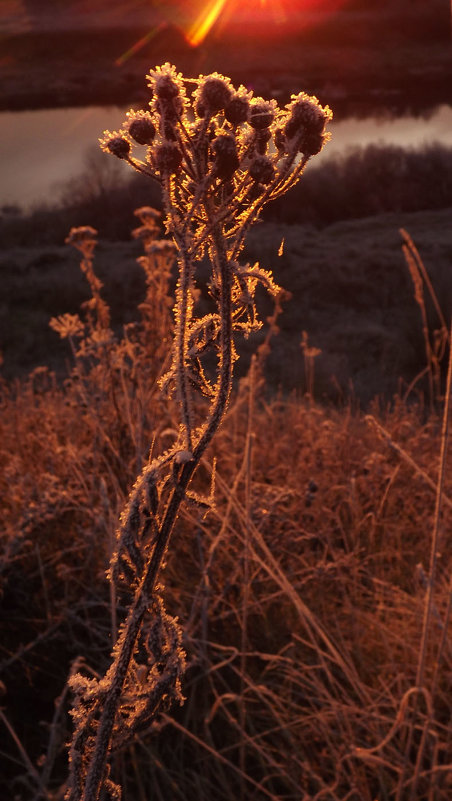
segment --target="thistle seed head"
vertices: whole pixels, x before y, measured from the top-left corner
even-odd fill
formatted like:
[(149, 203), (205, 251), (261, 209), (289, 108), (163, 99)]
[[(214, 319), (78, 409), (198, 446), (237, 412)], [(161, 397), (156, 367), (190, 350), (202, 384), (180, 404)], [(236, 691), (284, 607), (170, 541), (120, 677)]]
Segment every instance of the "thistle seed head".
[(166, 100), (172, 100), (180, 94), (180, 90), (176, 81), (172, 75), (168, 73), (162, 73), (155, 78), (155, 93), (158, 98)]
[(284, 132), (281, 128), (277, 128), (274, 133), (274, 140), (275, 146), (279, 152), (285, 150), (286, 144), (286, 138)]
[(328, 134), (314, 132), (310, 132), (303, 136), (300, 142), (299, 150), (306, 156), (313, 156), (318, 154), (322, 149), (325, 142), (329, 138)]
[(155, 126), (150, 116), (147, 112), (140, 112), (132, 115), (129, 111), (127, 116), (129, 117), (128, 132), (132, 139), (140, 145), (150, 145), (155, 138), (156, 130)]
[(114, 132), (104, 131), (104, 135), (99, 140), (101, 147), (104, 151), (109, 152), (121, 159), (124, 159), (128, 157), (131, 149), (130, 143), (122, 134), (122, 132)]
[(289, 117), (284, 128), (284, 132), (289, 139), (291, 139), (298, 134), (304, 132), (309, 133), (323, 133), (326, 123), (332, 119), (332, 112), (328, 106), (322, 107), (316, 97), (310, 96), (303, 92), (293, 96), (291, 101), (288, 105)]
[(197, 94), (199, 102), (207, 112), (214, 114), (225, 108), (232, 96), (232, 89), (228, 80), (222, 76), (218, 75), (216, 72), (211, 75), (206, 77), (200, 82)]
[(267, 156), (259, 155), (254, 158), (250, 165), (249, 170), (250, 177), (256, 182), (263, 184), (267, 184), (271, 182), (274, 176), (274, 168), (272, 162)]
[(250, 111), (250, 105), (248, 97), (243, 95), (235, 94), (225, 106), (225, 119), (233, 125), (239, 125), (245, 122), (249, 119)]
[(182, 154), (177, 145), (171, 142), (165, 142), (158, 146), (155, 151), (155, 159), (156, 169), (163, 175), (168, 175), (177, 173), (182, 161)]
[(263, 185), (256, 181), (252, 185), (249, 190), (247, 196), (248, 201), (251, 202), (259, 198), (262, 193), (263, 193), (265, 189), (264, 185)]
[(165, 121), (175, 122), (183, 113), (183, 101), (179, 96), (172, 98), (159, 98), (156, 102), (156, 109), (157, 111)]
[(249, 123), (254, 129), (259, 130), (265, 129), (269, 127), (275, 118), (276, 106), (276, 102), (273, 100), (267, 101), (260, 98), (254, 98), (251, 103)]
[(205, 106), (202, 102), (198, 101), (195, 106), (195, 111), (198, 117), (203, 118), (205, 117), (206, 113), (206, 108)]
[(239, 159), (237, 153), (236, 141), (233, 135), (227, 134), (221, 134), (212, 141), (212, 151), (214, 155), (214, 166), (217, 177), (229, 181), (232, 177), (239, 164)]

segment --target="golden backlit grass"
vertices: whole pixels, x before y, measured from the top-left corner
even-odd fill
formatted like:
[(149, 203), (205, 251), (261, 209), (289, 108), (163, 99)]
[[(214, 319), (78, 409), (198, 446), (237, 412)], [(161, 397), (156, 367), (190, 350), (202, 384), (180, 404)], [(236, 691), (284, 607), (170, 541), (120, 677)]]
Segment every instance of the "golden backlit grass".
[[(417, 765), (415, 799), (444, 801), (450, 797), (451, 738), (450, 559), (452, 472), (446, 469), (439, 519), (437, 561), (427, 642), (421, 647), (441, 446), (441, 401), (426, 415), (425, 406), (395, 398), (387, 407), (375, 402), (366, 417), (349, 405), (341, 409), (325, 407), (297, 393), (287, 396), (270, 395), (256, 363), (238, 386), (226, 420), (197, 477), (198, 488), (208, 495), (213, 463), (216, 459), (215, 508), (205, 519), (197, 506), (186, 506), (170, 549), (164, 574), (166, 608), (182, 620), (189, 665), (183, 689), (187, 699), (183, 708), (166, 712), (115, 759), (114, 774), (123, 787), (124, 801), (152, 799), (327, 799), (410, 800)], [(0, 668), (6, 690), (2, 715), (5, 794), (13, 799), (56, 798), (65, 778), (64, 744), (68, 737), (67, 691), (59, 698), (74, 660), (83, 655), (91, 669), (103, 671), (108, 663), (114, 617), (110, 587), (105, 577), (120, 509), (151, 442), (160, 451), (173, 438), (175, 412), (155, 386), (156, 357), (149, 339), (152, 317), (142, 308), (143, 319), (129, 335), (128, 369), (112, 370), (110, 357), (81, 360), (62, 385), (43, 367), (19, 385), (3, 385), (0, 412), (0, 491), (3, 527), (1, 565), (4, 618)], [(416, 691), (421, 655), (424, 661), (422, 690)], [(155, 345), (168, 336), (168, 319)]]

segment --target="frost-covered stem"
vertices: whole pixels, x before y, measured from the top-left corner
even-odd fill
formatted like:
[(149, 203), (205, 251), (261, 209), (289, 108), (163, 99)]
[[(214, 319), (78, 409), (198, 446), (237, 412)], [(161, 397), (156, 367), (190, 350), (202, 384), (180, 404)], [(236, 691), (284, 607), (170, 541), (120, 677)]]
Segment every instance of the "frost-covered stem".
[[(149, 74), (152, 97), (150, 112), (129, 112), (124, 127), (118, 132), (105, 132), (101, 142), (103, 149), (161, 183), (168, 230), (179, 249), (179, 273), (174, 341), (171, 368), (159, 383), (163, 388), (177, 389), (180, 412), (180, 431), (175, 446), (142, 470), (131, 493), (118, 530), (118, 550), (112, 560), (111, 581), (125, 581), (130, 603), (107, 673), (99, 682), (86, 684), (82, 676), (74, 677), (74, 685), (79, 697), (75, 712), (77, 724), (71, 752), (71, 783), (67, 801), (99, 801), (103, 787), (118, 797), (119, 791), (109, 779), (108, 756), (113, 747), (121, 746), (124, 723), (132, 736), (141, 717), (130, 710), (130, 698), (121, 706), (124, 689), (137, 681), (138, 669), (148, 668), (152, 654), (143, 662), (137, 646), (140, 635), (147, 646), (144, 618), (159, 600), (158, 578), (169, 541), (192, 478), (227, 409), (232, 380), (232, 329), (248, 333), (256, 328), (255, 287), (259, 282), (275, 295), (278, 290), (270, 274), (256, 265), (243, 267), (236, 262), (247, 232), (266, 202), (284, 193), (298, 179), (309, 156), (319, 151), (325, 140), (324, 128), (332, 112), (301, 92), (283, 110), (273, 101), (253, 100), (243, 88), (236, 91), (224, 76), (199, 76), (192, 99), (187, 98), (182, 77), (167, 63)], [(195, 315), (192, 282), (205, 250), (210, 253), (212, 272), (210, 292), (217, 305), (217, 314)], [(180, 654), (176, 674), (149, 678), (146, 691), (158, 695), (156, 707), (149, 700), (145, 712), (151, 720), (170, 683), (186, 665)], [(201, 356), (213, 344), (217, 350), (216, 382), (213, 389), (204, 374)], [(194, 390), (212, 398), (202, 426), (193, 428), (205, 405), (191, 409)], [(135, 159), (136, 146), (147, 147), (146, 163)], [(92, 248), (94, 229), (85, 228), (83, 241)], [(268, 140), (273, 139), (274, 146), (266, 157)], [(231, 295), (236, 290), (233, 313)], [(294, 160), (303, 152), (299, 165)], [(171, 655), (178, 656), (175, 644)]]
[(232, 374), (232, 324), (231, 301), (231, 276), (222, 229), (218, 225), (213, 227), (213, 239), (221, 280), (221, 293), (220, 304), (221, 310), (220, 355), (219, 376), (216, 396), (212, 406), (208, 422), (193, 452), (193, 458), (184, 465), (172, 491), (150, 560), (128, 615), (123, 631), (115, 648), (117, 656), (107, 675), (109, 689), (105, 695), (93, 753), (87, 775), (82, 801), (97, 801), (102, 783), (118, 704), (143, 618), (149, 606), (163, 557), (165, 552), (190, 480), (199, 462), (220, 424), (226, 408), (231, 388)]
[(182, 417), (185, 430), (186, 445), (187, 450), (192, 451), (192, 442), (190, 404), (190, 392), (187, 368), (187, 356), (188, 328), (190, 313), (190, 294), (189, 290), (190, 280), (190, 260), (184, 243), (178, 242), (180, 253), (180, 271), (179, 284), (177, 290), (177, 307), (175, 341), (177, 365), (177, 386), (182, 412)]
[(301, 174), (310, 156), (303, 156), (299, 163), (291, 175), (291, 168), (294, 159), (292, 158), (287, 162), (282, 171), (267, 188), (252, 209), (244, 222), (240, 225), (239, 229), (228, 233), (234, 237), (234, 245), (231, 256), (233, 259), (237, 257), (242, 247), (247, 233), (256, 220), (260, 212), (268, 201), (276, 198), (285, 193), (291, 184), (295, 182)]

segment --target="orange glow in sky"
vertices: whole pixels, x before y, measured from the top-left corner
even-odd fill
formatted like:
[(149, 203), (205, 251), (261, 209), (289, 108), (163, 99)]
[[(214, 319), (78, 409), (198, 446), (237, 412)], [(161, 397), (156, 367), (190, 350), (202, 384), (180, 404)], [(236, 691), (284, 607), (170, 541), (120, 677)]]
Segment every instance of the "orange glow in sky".
[(188, 42), (195, 47), (202, 43), (219, 18), (224, 26), (233, 23), (236, 16), (240, 18), (242, 12), (253, 14), (257, 24), (265, 21), (270, 25), (289, 24), (292, 18), (297, 26), (305, 26), (311, 24), (308, 19), (311, 14), (323, 16), (333, 13), (340, 7), (347, 4), (347, 0), (208, 0), (208, 2), (197, 3), (198, 11), (194, 16), (194, 20), (189, 27), (186, 36)]
[(206, 6), (193, 24), (187, 34), (187, 39), (191, 45), (196, 46), (202, 42), (214, 24), (226, 4), (227, 0), (212, 0), (212, 2), (206, 4)]

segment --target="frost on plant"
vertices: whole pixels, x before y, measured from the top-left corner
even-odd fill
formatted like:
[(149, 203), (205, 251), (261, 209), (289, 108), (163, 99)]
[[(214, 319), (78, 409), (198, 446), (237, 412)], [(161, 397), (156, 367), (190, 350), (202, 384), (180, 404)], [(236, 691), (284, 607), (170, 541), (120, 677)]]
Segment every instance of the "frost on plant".
[[(176, 395), (180, 415), (179, 429), (172, 446), (141, 469), (121, 516), (109, 576), (126, 611), (108, 671), (100, 681), (88, 680), (77, 673), (73, 678), (75, 731), (70, 752), (71, 769), (66, 801), (97, 801), (102, 787), (119, 799), (121, 790), (110, 780), (109, 755), (154, 718), (163, 704), (182, 699), (180, 683), (185, 663), (179, 624), (165, 612), (160, 596), (159, 573), (180, 507), (187, 499), (205, 513), (212, 501), (190, 492), (189, 484), (224, 415), (230, 394), (236, 334), (248, 335), (260, 327), (254, 296), (259, 283), (276, 297), (280, 291), (269, 270), (239, 261), (246, 235), (267, 202), (280, 197), (298, 181), (309, 158), (319, 152), (330, 135), (324, 130), (333, 113), (303, 92), (293, 97), (283, 109), (274, 101), (254, 96), (242, 86), (236, 89), (229, 79), (216, 73), (189, 81), (167, 63), (148, 74), (151, 97), (148, 111), (129, 111), (121, 130), (103, 133), (101, 147), (161, 184), (167, 240), (155, 241), (156, 212), (146, 207), (137, 212), (142, 224), (134, 234), (143, 240), (146, 256), (142, 258), (145, 271), (151, 260), (176, 255), (178, 264), (172, 352), (168, 369), (159, 381), (162, 391)], [(86, 249), (92, 238), (88, 230), (83, 240), (85, 271), (92, 289), (98, 321), (108, 325)], [(210, 269), (206, 288), (212, 307), (207, 314), (197, 314), (199, 267), (207, 261)], [(155, 272), (146, 273), (149, 289), (155, 279)], [(72, 330), (75, 321), (65, 320), (65, 327)]]

